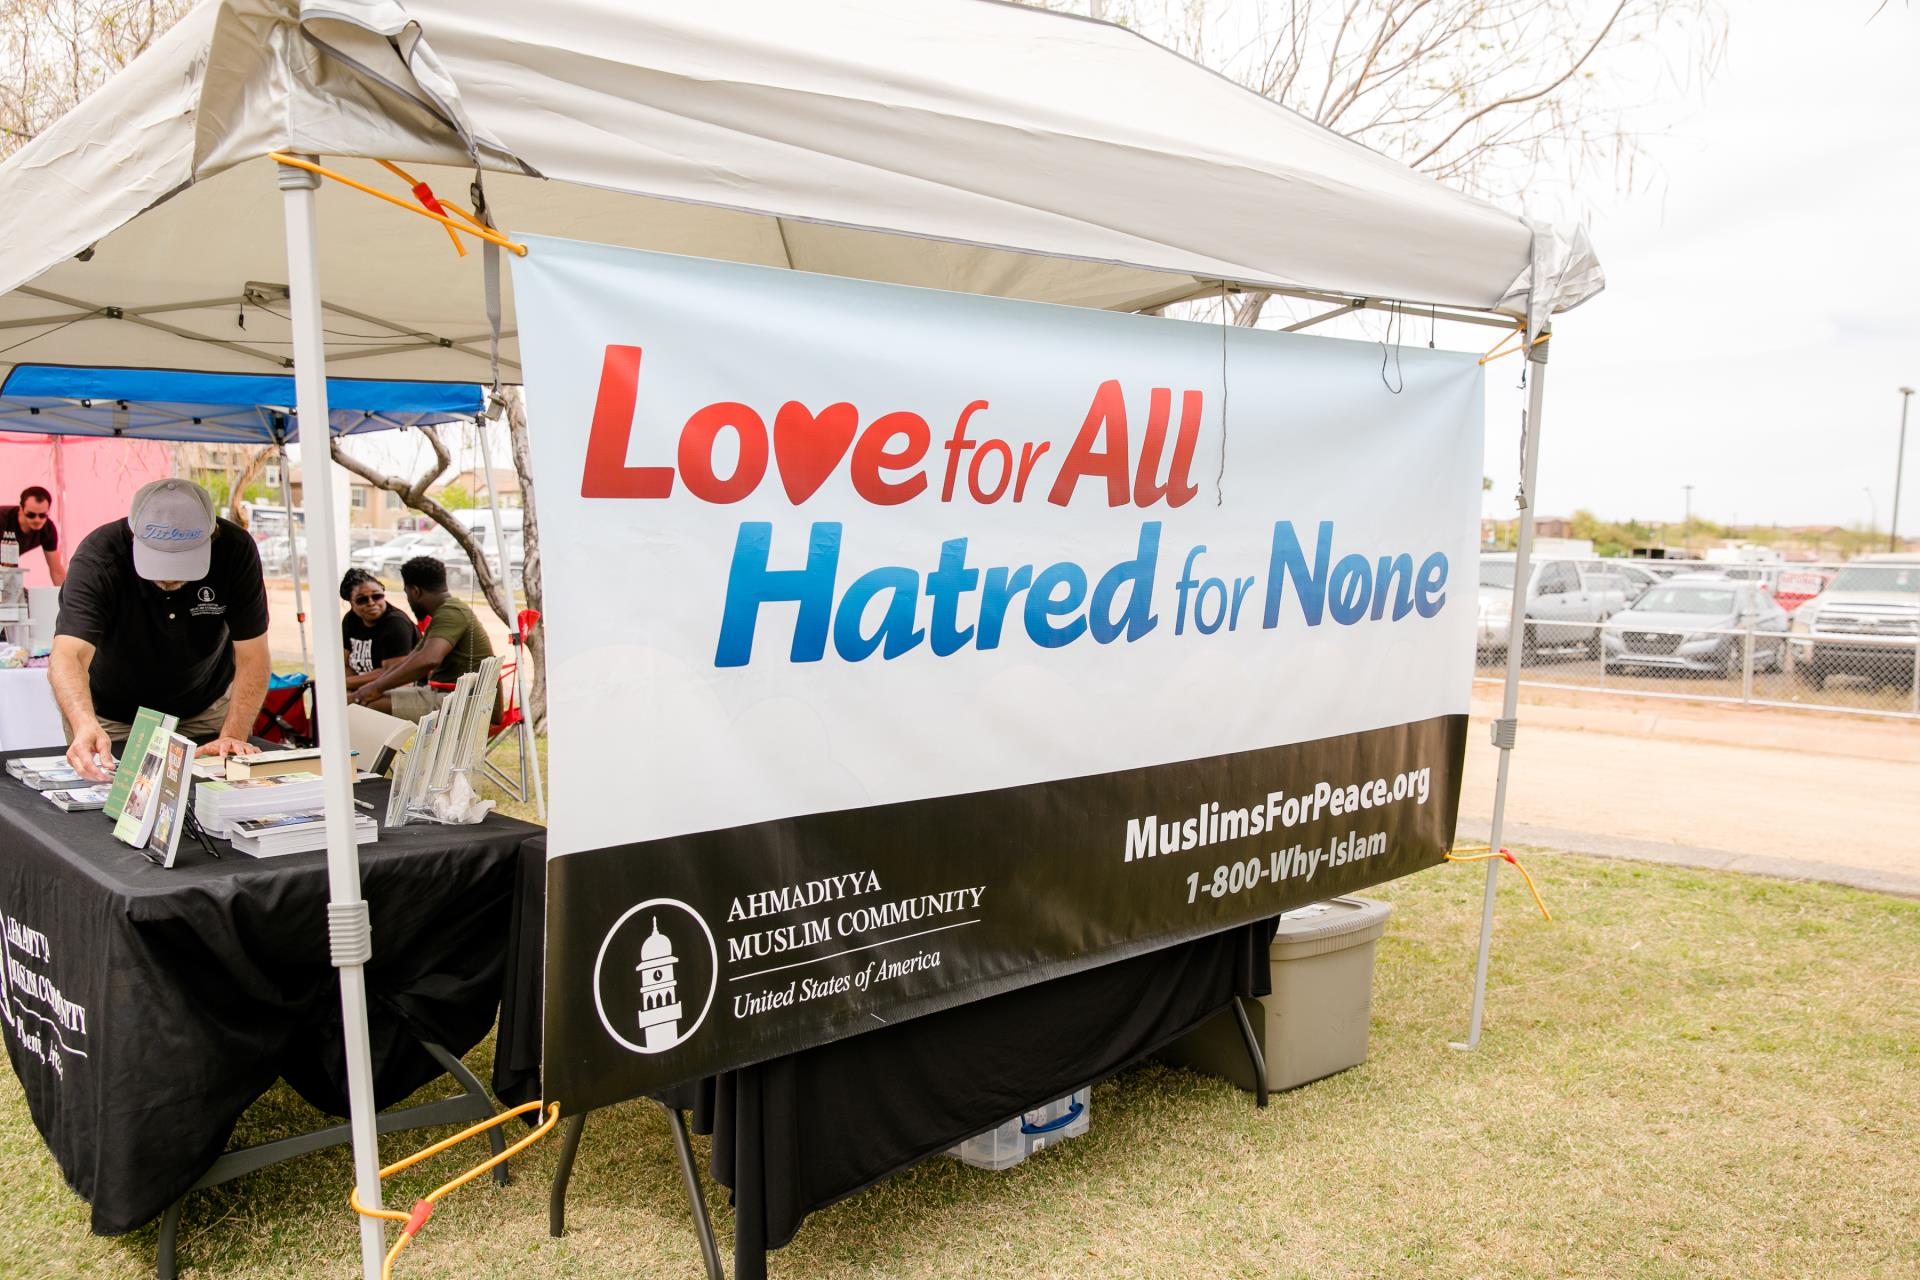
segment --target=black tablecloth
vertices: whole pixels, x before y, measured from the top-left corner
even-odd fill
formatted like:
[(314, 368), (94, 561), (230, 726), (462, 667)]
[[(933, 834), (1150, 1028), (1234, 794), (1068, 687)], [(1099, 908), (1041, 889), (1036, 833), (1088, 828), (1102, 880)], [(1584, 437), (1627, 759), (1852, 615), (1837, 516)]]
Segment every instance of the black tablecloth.
[[(259, 861), (216, 844), (226, 856), (217, 862), (184, 836), (175, 868), (160, 869), (111, 837), (111, 825), (99, 812), (67, 814), (11, 778), (0, 777), (0, 911), (5, 929), (7, 1050), (37, 1125), (70, 1185), (91, 1203), (93, 1231), (117, 1235), (155, 1218), (219, 1158), (243, 1110), (282, 1076), (324, 1112), (346, 1114), (338, 986), (327, 946), (325, 854), (317, 852)], [(367, 969), (377, 1102), (390, 1106), (441, 1072), (418, 1043), (422, 1035), (462, 1054), (483, 1038), (495, 1019), (519, 846), (540, 828), (491, 815), (478, 826), (383, 829), (377, 843), (361, 847), (363, 894), (370, 904), (374, 956)], [(357, 792), (384, 814), (386, 783), (367, 783)]]
[[(1024, 1110), (1120, 1070), (1225, 1009), (1235, 995), (1267, 995), (1273, 921), (1266, 921), (969, 1004), (729, 1073), (673, 1092), (667, 1102), (693, 1111), (696, 1131), (714, 1134), (712, 1174), (733, 1191), (736, 1209), (735, 1280), (756, 1280), (764, 1271), (764, 1250), (787, 1244), (805, 1216)], [(541, 963), (546, 841), (541, 836), (523, 847), (492, 1083), (503, 1103), (539, 1097)]]

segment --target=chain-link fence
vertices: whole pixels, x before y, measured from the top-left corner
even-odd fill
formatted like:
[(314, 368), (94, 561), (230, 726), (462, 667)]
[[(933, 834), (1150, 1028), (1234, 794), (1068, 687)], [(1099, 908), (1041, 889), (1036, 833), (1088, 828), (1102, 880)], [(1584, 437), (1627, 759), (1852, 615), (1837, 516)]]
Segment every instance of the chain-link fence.
[[(1729, 563), (1587, 559), (1538, 555), (1526, 593), (1521, 679), (1524, 683), (1652, 696), (1700, 699), (1920, 717), (1920, 555), (1866, 557), (1844, 564)], [(1481, 562), (1477, 679), (1497, 681), (1503, 677), (1515, 598), (1513, 556), (1488, 553)]]

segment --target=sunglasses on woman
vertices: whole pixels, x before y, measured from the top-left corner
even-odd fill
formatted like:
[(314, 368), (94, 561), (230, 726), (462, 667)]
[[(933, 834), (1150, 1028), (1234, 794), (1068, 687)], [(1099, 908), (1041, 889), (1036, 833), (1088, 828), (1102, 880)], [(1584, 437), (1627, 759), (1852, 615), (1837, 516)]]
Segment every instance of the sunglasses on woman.
[(356, 594), (351, 602), (355, 605), (367, 605), (383, 601), (385, 597), (383, 592), (376, 592)]

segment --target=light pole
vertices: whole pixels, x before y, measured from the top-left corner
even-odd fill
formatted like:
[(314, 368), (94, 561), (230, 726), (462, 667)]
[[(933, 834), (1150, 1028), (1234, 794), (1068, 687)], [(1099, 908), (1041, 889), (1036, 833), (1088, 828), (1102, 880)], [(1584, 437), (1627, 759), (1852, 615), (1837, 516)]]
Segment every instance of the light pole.
[(1901, 481), (1904, 462), (1904, 446), (1909, 402), (1914, 392), (1913, 387), (1899, 387), (1902, 397), (1901, 423), (1894, 481), (1893, 503), (1889, 537), (1889, 552), (1898, 550), (1898, 533)]

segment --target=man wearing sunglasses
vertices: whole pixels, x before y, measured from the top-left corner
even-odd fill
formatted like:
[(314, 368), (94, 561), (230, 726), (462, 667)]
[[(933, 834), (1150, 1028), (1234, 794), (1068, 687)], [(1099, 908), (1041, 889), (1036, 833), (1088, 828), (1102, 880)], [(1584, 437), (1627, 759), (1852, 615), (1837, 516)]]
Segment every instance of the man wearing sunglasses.
[(35, 485), (21, 491), (19, 505), (0, 506), (0, 539), (11, 533), (21, 555), (37, 547), (42, 550), (52, 583), (56, 587), (63, 585), (66, 577), (64, 561), (58, 550), (58, 531), (50, 516), (51, 494), (45, 488)]
[(404, 661), (412, 652), (420, 635), (412, 619), (388, 600), (382, 583), (366, 570), (355, 568), (344, 574), (340, 589), (341, 596), (351, 607), (341, 623), (348, 690), (357, 690), (387, 669)]

